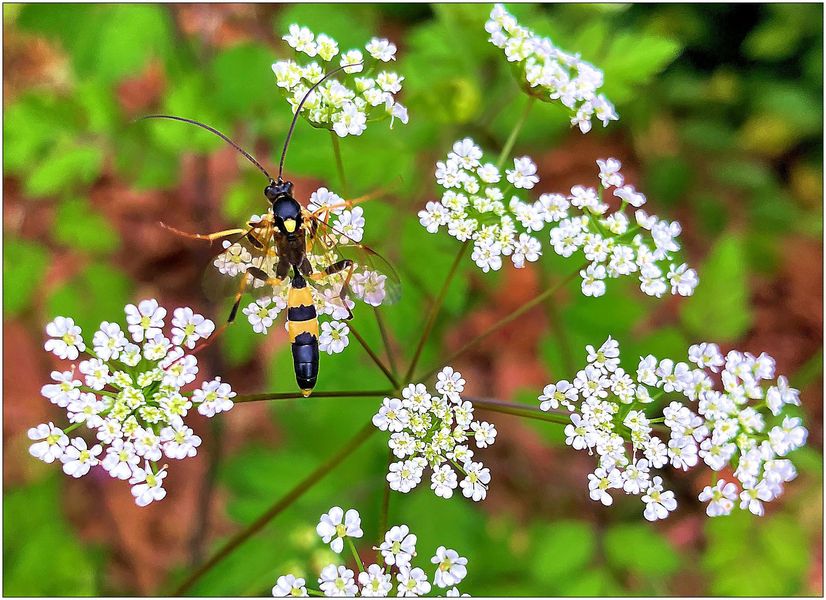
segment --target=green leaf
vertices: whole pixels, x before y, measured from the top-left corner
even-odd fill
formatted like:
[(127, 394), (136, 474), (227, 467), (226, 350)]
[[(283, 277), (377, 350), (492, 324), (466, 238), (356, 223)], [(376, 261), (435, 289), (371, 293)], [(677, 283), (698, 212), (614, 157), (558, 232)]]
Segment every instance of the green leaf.
[(271, 50), (261, 45), (243, 44), (222, 51), (212, 60), (211, 68), (214, 85), (209, 100), (227, 114), (244, 115), (256, 109), (263, 109), (281, 99), (275, 83), (275, 79), (270, 69), (274, 56)]
[(591, 524), (585, 521), (561, 520), (535, 528), (534, 537), (534, 555), (532, 563), (533, 575), (539, 580), (558, 589), (568, 577), (575, 576), (578, 571), (588, 565), (593, 558), (596, 547), (596, 538)]
[(93, 262), (77, 275), (52, 292), (47, 299), (47, 319), (51, 320), (58, 315), (71, 316), (83, 330), (88, 342), (88, 336), (97, 329), (101, 321), (105, 320), (123, 322), (123, 308), (130, 300), (131, 283), (128, 277), (121, 272), (105, 264)]
[(81, 198), (74, 198), (62, 201), (57, 208), (53, 233), (56, 241), (68, 247), (95, 253), (108, 253), (114, 251), (119, 245), (119, 237), (117, 232), (105, 217), (92, 208), (86, 200)]
[(240, 322), (227, 328), (223, 334), (223, 338), (221, 346), (223, 356), (225, 357), (229, 366), (236, 366), (244, 364), (252, 358), (264, 337), (254, 332), (247, 322), (244, 315), (241, 315)]
[(12, 490), (4, 495), (3, 511), (4, 533), (4, 568), (3, 589), (4, 595), (17, 596), (94, 596), (98, 594), (98, 571), (101, 567), (95, 553), (91, 552), (80, 543), (69, 527), (63, 515), (58, 476), (54, 475), (41, 482)]
[(605, 58), (595, 65), (604, 71), (605, 81), (603, 92), (613, 103), (623, 103), (630, 100), (635, 94), (639, 93), (639, 87), (649, 82), (652, 77), (661, 71), (678, 56), (681, 50), (680, 44), (673, 40), (650, 34), (641, 34), (636, 32), (618, 34), (613, 40)]
[(746, 255), (743, 242), (739, 237), (727, 236), (722, 238), (715, 244), (703, 266), (698, 269), (700, 282), (693, 296), (685, 299), (682, 304), (680, 313), (683, 324), (696, 339), (711, 339), (721, 342), (736, 340), (747, 331), (752, 322), (752, 314), (749, 302)]
[(103, 160), (103, 152), (99, 147), (91, 145), (71, 144), (63, 144), (54, 147), (27, 178), (24, 184), (24, 191), (28, 196), (40, 197), (69, 192), (90, 183), (97, 178), (101, 171)]
[(630, 571), (642, 577), (655, 576), (664, 576), (676, 572), (680, 566), (680, 558), (675, 549), (659, 534), (649, 525), (645, 523), (617, 524), (609, 528), (604, 537), (604, 547), (607, 559), (613, 566)]
[(32, 303), (32, 299), (42, 280), (49, 261), (47, 250), (39, 244), (18, 238), (8, 237), (4, 243), (4, 315), (13, 316), (21, 312)]
[(15, 174), (31, 172), (43, 156), (54, 147), (68, 138), (73, 138), (79, 125), (78, 113), (75, 106), (70, 102), (47, 94), (27, 93), (8, 106), (4, 114), (4, 151), (3, 155), (4, 167), (7, 171)]
[(693, 173), (692, 168), (686, 160), (678, 157), (662, 157), (653, 160), (646, 165), (645, 180), (644, 188), (647, 196), (666, 206), (673, 205), (685, 195), (692, 185)]
[(112, 83), (126, 76), (139, 72), (152, 57), (165, 58), (172, 45), (170, 16), (164, 7), (146, 4), (66, 6), (44, 4), (37, 6), (27, 6), (20, 16), (21, 27), (42, 33), (59, 40), (70, 55), (75, 72), (83, 78), (92, 78), (105, 83)]

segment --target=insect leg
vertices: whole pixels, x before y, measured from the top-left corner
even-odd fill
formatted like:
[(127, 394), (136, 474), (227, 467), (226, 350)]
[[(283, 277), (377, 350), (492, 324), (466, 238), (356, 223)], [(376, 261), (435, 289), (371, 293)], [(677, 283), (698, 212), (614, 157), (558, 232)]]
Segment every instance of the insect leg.
[(311, 274), (309, 277), (315, 281), (319, 281), (331, 275), (347, 270), (346, 276), (339, 293), (339, 297), (343, 305), (348, 312), (347, 320), (352, 319), (352, 313), (346, 302), (346, 297), (349, 290), (349, 286), (350, 280), (357, 265), (351, 259), (342, 259), (330, 265), (320, 272)]
[(179, 236), (195, 239), (207, 240), (211, 243), (215, 240), (233, 235), (246, 233), (247, 230), (239, 228), (229, 229), (205, 234), (185, 232), (160, 222), (161, 226)]

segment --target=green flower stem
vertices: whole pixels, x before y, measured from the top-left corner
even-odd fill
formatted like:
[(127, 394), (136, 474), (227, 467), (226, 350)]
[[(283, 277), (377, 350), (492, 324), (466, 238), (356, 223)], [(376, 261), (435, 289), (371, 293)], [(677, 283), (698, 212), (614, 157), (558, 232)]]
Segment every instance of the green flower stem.
[(390, 341), (390, 339), (385, 322), (379, 307), (373, 307), (375, 317), (382, 338), (389, 367), (394, 376), (397, 376), (397, 368), (395, 358)]
[(424, 328), (410, 365), (404, 377), (404, 382), (410, 382), (423, 350), (445, 298), (450, 284), (454, 277), (458, 269), (460, 263), (470, 244), (470, 241), (465, 241), (459, 250), (444, 282), (437, 298), (431, 308)]
[(360, 573), (364, 571), (364, 566), (362, 561), (358, 553), (354, 543), (350, 537), (346, 537), (347, 543), (355, 559), (358, 568)]
[(291, 505), (368, 440), (378, 430), (371, 422), (367, 422), (341, 449), (313, 471), (304, 479), (278, 500), (251, 524), (235, 535), (218, 550), (214, 555), (194, 571), (173, 591), (171, 595), (178, 596), (185, 594), (193, 585), (242, 544), (265, 527), (272, 520)]
[(74, 423), (65, 428), (63, 431), (64, 434), (67, 434), (73, 431), (78, 428), (79, 428), (82, 423), (83, 422), (77, 422), (79, 423)]
[[(320, 392), (312, 394), (309, 398), (352, 398), (356, 397), (371, 398), (392, 396), (395, 392), (394, 390), (383, 391), (381, 390), (368, 390), (366, 391), (340, 391)], [(242, 403), (262, 401), (277, 400), (304, 399), (306, 397), (299, 392), (284, 392), (282, 393), (267, 393), (240, 395), (233, 399), (233, 403)]]
[(394, 375), (370, 347), (364, 339), (353, 326), (350, 322), (348, 325), (350, 331), (359, 342), (374, 362), (385, 375), (394, 389), (399, 389), (399, 385)]
[(537, 407), (516, 403), (507, 402), (491, 399), (469, 398), (462, 398), (471, 402), (474, 407), (494, 412), (549, 422), (564, 425), (571, 424), (570, 413), (563, 411), (554, 411), (556, 410), (543, 411)]
[(325, 595), (324, 593), (318, 590), (307, 588), (306, 589), (309, 596), (320, 597), (324, 597)]
[(444, 365), (449, 365), (468, 350), (481, 341), (493, 333), (521, 316), (549, 298), (573, 279), (587, 264), (578, 268), (556, 284), (524, 304), (504, 318), (489, 327), (482, 333), (477, 336), (466, 343), (458, 350), (452, 354), (445, 360), (441, 360), (439, 365), (435, 366), (414, 380), (419, 381), (424, 381), (436, 374)]
[(105, 390), (97, 390), (87, 386), (79, 386), (78, 390), (79, 389), (84, 392), (92, 393), (112, 397), (117, 397), (118, 394), (114, 392)]
[(338, 173), (342, 187), (342, 193), (345, 198), (348, 194), (348, 186), (345, 174), (341, 153), (339, 138), (331, 129), (330, 132)]
[[(383, 488), (382, 503), (380, 508), (378, 540), (377, 547), (383, 542), (383, 535), (388, 531), (389, 513), (389, 508), (391, 491), (388, 483), (385, 481)], [(389, 465), (393, 462), (394, 458), (392, 450), (388, 450), (387, 468), (385, 472), (389, 472)], [(377, 563), (384, 567), (384, 558), (380, 551), (377, 551)]]
[(536, 100), (537, 99), (530, 96), (521, 115), (510, 134), (499, 156), (496, 165), (500, 171), (513, 148), (519, 133), (522, 129), (533, 106)]

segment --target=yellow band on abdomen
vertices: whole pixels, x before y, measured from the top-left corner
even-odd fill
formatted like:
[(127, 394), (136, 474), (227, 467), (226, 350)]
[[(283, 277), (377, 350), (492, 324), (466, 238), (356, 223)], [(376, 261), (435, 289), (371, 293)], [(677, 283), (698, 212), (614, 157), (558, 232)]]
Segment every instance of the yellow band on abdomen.
[(317, 318), (315, 318), (305, 321), (288, 321), (288, 330), (290, 341), (292, 344), (301, 333), (308, 333), (317, 338), (319, 334), (319, 326)]
[(312, 293), (310, 287), (296, 288), (291, 287), (288, 294), (288, 307), (309, 306), (313, 305)]

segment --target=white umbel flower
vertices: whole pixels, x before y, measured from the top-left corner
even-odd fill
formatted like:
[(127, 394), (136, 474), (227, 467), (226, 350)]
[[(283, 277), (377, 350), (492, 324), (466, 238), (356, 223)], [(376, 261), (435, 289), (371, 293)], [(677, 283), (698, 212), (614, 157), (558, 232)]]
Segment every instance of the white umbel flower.
[(344, 540), (345, 537), (354, 538), (359, 538), (363, 536), (363, 532), (361, 528), (361, 520), (358, 511), (350, 509), (345, 512), (338, 506), (332, 508), (326, 513), (321, 516), (319, 523), (316, 528), (317, 533), (325, 543), (329, 543), (331, 548), (334, 552), (339, 553), (343, 550)]

